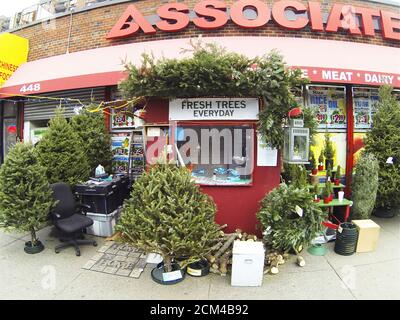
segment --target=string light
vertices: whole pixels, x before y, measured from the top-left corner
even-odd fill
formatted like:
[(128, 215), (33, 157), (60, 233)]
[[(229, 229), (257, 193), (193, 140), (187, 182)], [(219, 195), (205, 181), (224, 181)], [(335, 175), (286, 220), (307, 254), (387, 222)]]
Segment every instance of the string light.
[(106, 102), (104, 101), (100, 102), (98, 106), (94, 109), (88, 109), (87, 106), (90, 105), (94, 105), (93, 101), (85, 105), (80, 99), (73, 98), (57, 97), (40, 96), (30, 95), (28, 97), (24, 95), (11, 93), (3, 93), (0, 95), (6, 95), (12, 97), (19, 97), (24, 98), (17, 101), (12, 99), (0, 98), (0, 101), (9, 101), (14, 103), (14, 105), (19, 102), (41, 102), (46, 100), (59, 101), (59, 107), (62, 107), (63, 103), (71, 106), (70, 102), (75, 102), (79, 103), (81, 108), (85, 109), (91, 113), (101, 112), (111, 116), (111, 114), (108, 109), (129, 115), (132, 117), (136, 117), (141, 118), (128, 110), (120, 110), (128, 107), (132, 105), (136, 105), (145, 101), (143, 109), (147, 107), (147, 100), (143, 97), (138, 97), (128, 101), (120, 106), (114, 106), (110, 105), (117, 101), (110, 101)]

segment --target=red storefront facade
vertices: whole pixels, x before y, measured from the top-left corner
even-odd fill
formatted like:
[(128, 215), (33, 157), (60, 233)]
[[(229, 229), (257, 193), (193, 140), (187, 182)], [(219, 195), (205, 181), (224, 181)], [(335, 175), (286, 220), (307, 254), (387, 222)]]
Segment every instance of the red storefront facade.
[[(280, 51), (289, 67), (300, 68), (311, 81), (310, 85), (304, 88), (299, 100), (309, 105), (327, 104), (326, 111), (321, 118), (333, 119), (334, 114), (341, 116), (337, 123), (329, 120), (320, 125), (320, 135), (327, 130), (337, 137), (337, 163), (346, 168), (346, 185), (350, 180), (355, 154), (359, 147), (355, 136), (364, 134), (370, 125), (371, 107), (376, 96), (376, 88), (384, 83), (400, 89), (400, 64), (395, 62), (399, 55), (400, 33), (400, 17), (398, 7), (366, 1), (338, 2), (325, 3), (301, 1), (189, 1), (160, 5), (151, 1), (121, 1), (75, 13), (76, 25), (72, 24), (71, 33), (68, 39), (64, 39), (64, 29), (68, 29), (67, 17), (61, 16), (57, 18), (59, 29), (58, 46), (53, 49), (44, 44), (46, 35), (51, 39), (55, 36), (52, 31), (45, 31), (35, 24), (14, 32), (19, 35), (29, 38), (31, 42), (30, 61), (21, 67), (0, 90), (0, 98), (20, 100), (19, 131), (21, 137), (30, 138), (28, 133), (35, 125), (42, 126), (45, 119), (30, 109), (40, 110), (40, 103), (32, 107), (26, 97), (53, 95), (60, 98), (60, 92), (70, 91), (73, 98), (73, 92), (96, 88), (100, 102), (112, 100), (116, 85), (125, 75), (121, 59), (140, 65), (142, 52), (151, 52), (157, 57), (178, 58), (190, 55), (182, 54), (180, 49), (187, 47), (190, 39), (201, 35), (204, 42), (217, 43), (228, 49), (251, 57), (264, 54), (273, 49)], [(279, 183), (281, 166), (278, 155), (276, 165), (257, 165), (258, 142), (256, 138), (253, 142), (253, 160), (254, 168), (250, 183), (238, 186), (218, 185), (202, 185), (203, 190), (214, 198), (218, 208), (217, 223), (228, 223), (230, 230), (237, 228), (253, 232), (257, 223), (256, 216), (260, 200)], [(165, 127), (170, 124), (169, 101), (161, 98), (151, 99), (147, 106), (146, 121), (149, 127)], [(200, 126), (242, 125), (255, 126), (256, 120), (241, 121), (233, 119), (228, 121), (198, 121)], [(358, 121), (366, 111), (368, 123)], [(68, 53), (63, 55), (61, 48), (66, 42)], [(93, 28), (96, 22), (100, 30)]]

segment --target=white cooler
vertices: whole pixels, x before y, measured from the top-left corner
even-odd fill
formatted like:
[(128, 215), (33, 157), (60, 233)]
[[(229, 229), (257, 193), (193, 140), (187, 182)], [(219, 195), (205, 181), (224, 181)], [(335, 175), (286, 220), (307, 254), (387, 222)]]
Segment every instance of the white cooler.
[(87, 234), (93, 235), (101, 237), (111, 237), (114, 233), (114, 228), (119, 219), (120, 209), (118, 209), (109, 214), (92, 213), (90, 212), (87, 213), (87, 217), (91, 218), (94, 222), (93, 225), (86, 229)]
[(262, 286), (265, 252), (264, 247), (262, 242), (235, 241), (233, 248), (232, 273), (231, 278), (231, 286)]

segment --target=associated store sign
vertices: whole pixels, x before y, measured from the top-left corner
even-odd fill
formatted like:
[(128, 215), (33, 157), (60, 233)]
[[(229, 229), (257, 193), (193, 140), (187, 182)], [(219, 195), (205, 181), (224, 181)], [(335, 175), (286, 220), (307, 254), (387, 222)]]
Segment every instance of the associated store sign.
[(259, 102), (257, 98), (192, 98), (190, 99), (174, 99), (169, 101), (169, 120), (206, 120), (210, 121), (217, 120), (257, 120), (259, 111)]
[[(176, 32), (186, 29), (192, 22), (198, 29), (210, 30), (223, 28), (229, 20), (240, 27), (248, 29), (260, 28), (266, 25), (271, 19), (282, 28), (294, 30), (300, 30), (308, 27), (314, 32), (323, 32), (336, 33), (345, 30), (352, 35), (375, 37), (375, 31), (374, 20), (379, 18), (381, 32), (384, 39), (400, 41), (400, 14), (371, 8), (358, 7), (341, 3), (334, 3), (325, 22), (321, 7), (321, 3), (316, 1), (309, 1), (306, 6), (303, 2), (286, 0), (274, 2), (271, 10), (265, 1), (255, 0), (242, 0), (234, 2), (229, 9), (225, 1), (215, 0), (204, 0), (196, 3), (193, 9), (195, 16), (191, 14), (189, 6), (183, 3), (166, 3), (157, 9), (157, 21), (152, 23), (133, 5), (129, 5), (126, 10), (112, 29), (107, 35), (107, 39), (114, 39), (128, 37), (137, 34), (140, 30), (145, 34), (155, 34), (159, 30), (166, 32)], [(249, 16), (249, 9), (254, 13)], [(290, 10), (292, 17), (287, 17)]]

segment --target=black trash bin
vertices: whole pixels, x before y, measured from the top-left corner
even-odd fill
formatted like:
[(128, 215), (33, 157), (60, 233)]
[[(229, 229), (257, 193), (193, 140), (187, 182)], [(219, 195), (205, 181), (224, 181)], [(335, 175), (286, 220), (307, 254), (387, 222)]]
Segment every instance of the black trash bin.
[(335, 244), (334, 251), (338, 254), (346, 256), (352, 255), (356, 252), (356, 248), (358, 239), (358, 230), (355, 224), (347, 222), (345, 223), (341, 223), (337, 231)]

